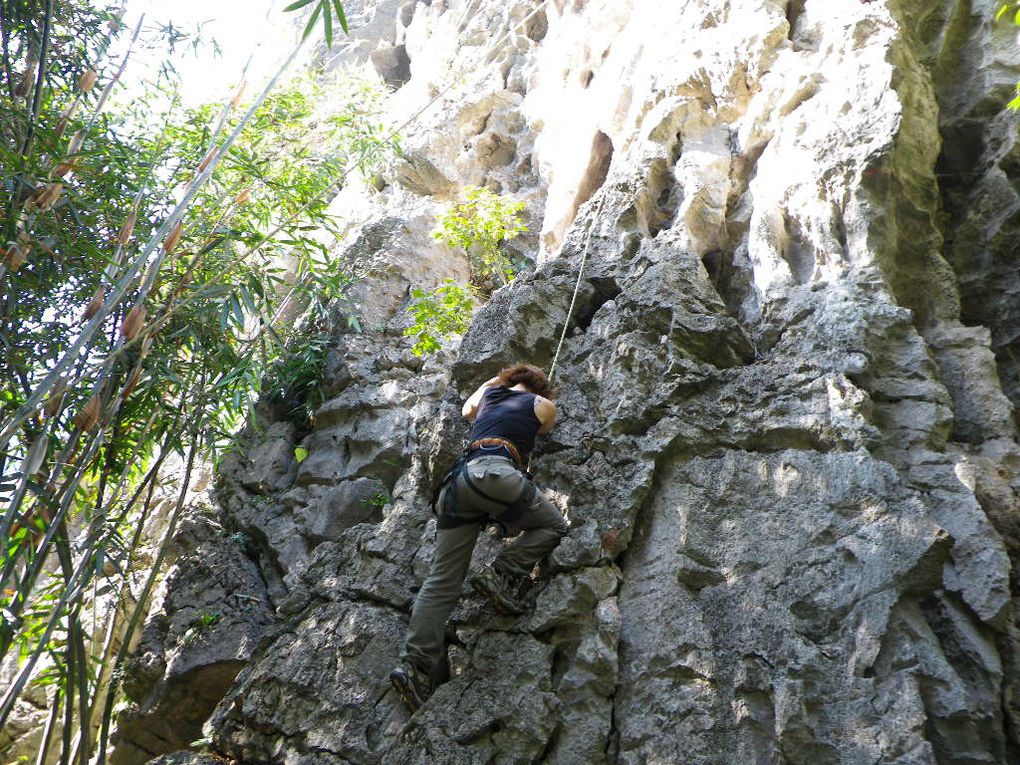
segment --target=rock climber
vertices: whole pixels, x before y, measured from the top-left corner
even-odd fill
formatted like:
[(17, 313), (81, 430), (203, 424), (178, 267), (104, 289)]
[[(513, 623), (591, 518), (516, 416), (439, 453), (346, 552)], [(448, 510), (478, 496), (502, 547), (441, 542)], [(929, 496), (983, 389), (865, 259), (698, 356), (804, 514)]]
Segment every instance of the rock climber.
[(438, 518), (435, 551), (431, 571), (422, 585), (415, 600), (400, 664), (389, 674), (391, 683), (413, 713), (432, 693), (434, 676), (444, 660), (446, 622), (460, 595), (478, 535), (488, 523), (496, 522), (510, 530), (522, 532), (488, 565), (471, 578), (470, 585), (503, 614), (520, 614), (525, 610), (521, 591), (530, 581), (531, 569), (557, 545), (569, 525), (557, 508), (534, 485), (524, 469), (538, 433), (549, 433), (557, 417), (552, 388), (542, 369), (522, 363), (502, 370), (499, 374), (481, 385), (464, 403), (461, 414), (473, 423), (468, 449), (443, 481), (436, 503)]

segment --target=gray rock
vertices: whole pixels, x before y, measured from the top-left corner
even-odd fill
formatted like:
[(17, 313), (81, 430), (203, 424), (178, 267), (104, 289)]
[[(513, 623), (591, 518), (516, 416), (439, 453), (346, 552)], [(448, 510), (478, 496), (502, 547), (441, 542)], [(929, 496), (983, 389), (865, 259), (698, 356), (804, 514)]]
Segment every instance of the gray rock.
[(269, 595), (256, 565), (244, 554), (244, 539), (229, 536), (206, 522), (204, 537), (195, 549), (178, 558), (167, 577), (163, 609), (148, 620), (139, 645), (126, 670), (123, 687), (132, 704), (117, 715), (112, 762), (122, 765), (145, 762), (156, 752), (185, 748), (202, 737), (202, 726), (252, 655), (269, 626), (275, 621)]
[[(238, 456), (225, 472), (224, 523), (247, 530), (282, 624), (250, 658), (208, 723), (215, 750), (241, 761), (317, 763), (841, 763), (1002, 763), (1020, 758), (1020, 629), (1011, 584), (1020, 556), (1020, 455), (1012, 412), (1018, 397), (1015, 242), (1016, 124), (994, 114), (1020, 77), (1015, 37), (984, 22), (993, 4), (933, 3), (636, 3), (551, 5), (493, 51), (483, 47), (534, 4), (435, 2), (401, 10), (392, 45), (405, 45), (412, 65), (397, 108), (414, 111), (440, 92), (440, 70), (477, 72), (444, 95), (443, 108), (422, 112), (389, 186), (373, 201), (342, 195), (335, 204), (368, 211), (340, 253), (364, 275), (356, 296), (365, 333), (339, 332), (322, 383), (330, 398), (318, 411), (300, 468), (286, 464), (287, 432)], [(521, 617), (498, 616), (468, 590), (450, 621), (445, 683), (411, 716), (386, 685), (415, 593), (427, 572), (436, 533), (427, 498), (467, 436), (459, 405), (480, 382), (517, 360), (550, 366), (555, 358), (560, 418), (532, 461), (537, 482), (568, 515), (572, 529), (536, 576), (535, 606)], [(523, 201), (533, 231), (515, 244), (537, 266), (492, 294), (464, 336), (427, 361), (412, 357), (403, 331), (408, 287), (467, 277), (464, 260), (429, 234), (443, 202), (468, 184), (483, 185)], [(504, 541), (483, 533), (471, 565), (483, 565)], [(145, 682), (158, 687), (167, 658), (154, 654)], [(388, 494), (368, 513), (369, 490)], [(170, 630), (172, 612), (152, 627)]]
[(292, 485), (298, 468), (294, 453), (296, 427), (290, 422), (274, 422), (262, 432), (250, 433), (249, 444), (242, 457), (237, 453), (229, 455), (221, 468), (221, 475), (236, 481), (249, 491), (259, 494), (267, 494), (283, 490)]
[(316, 493), (315, 499), (305, 503), (301, 518), (304, 535), (314, 543), (329, 540), (338, 541), (343, 531), (359, 523), (375, 523), (382, 519), (382, 509), (390, 500), (386, 487), (381, 481), (364, 478), (350, 480)]
[(395, 664), (403, 634), (403, 622), (389, 609), (350, 603), (331, 603), (314, 609), (274, 643), (273, 649), (264, 654), (264, 660), (245, 671), (212, 719), (219, 745), (226, 754), (242, 761), (273, 759), (289, 751), (313, 751), (324, 757), (352, 761), (374, 760), (373, 745), (399, 709), (386, 696), (392, 696), (386, 675)]
[(222, 765), (223, 761), (220, 757), (210, 754), (197, 753), (189, 750), (183, 750), (160, 756), (149, 761), (156, 765)]
[(370, 59), (375, 70), (388, 86), (395, 89), (400, 87), (410, 80), (411, 75), (410, 66), (410, 60), (408, 56), (406, 46), (401, 45), (378, 48), (370, 54)]

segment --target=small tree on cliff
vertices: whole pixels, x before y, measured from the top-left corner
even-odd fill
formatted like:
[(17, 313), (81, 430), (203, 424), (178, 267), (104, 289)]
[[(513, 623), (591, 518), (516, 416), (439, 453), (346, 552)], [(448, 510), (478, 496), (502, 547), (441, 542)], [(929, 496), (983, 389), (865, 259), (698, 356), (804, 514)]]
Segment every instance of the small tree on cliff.
[(467, 187), (463, 200), (450, 206), (440, 218), (433, 236), (447, 245), (463, 251), (469, 260), (470, 285), (459, 285), (449, 279), (434, 291), (413, 289), (408, 309), (414, 322), (403, 333), (416, 339), (411, 351), (416, 355), (421, 356), (440, 350), (442, 340), (465, 332), (476, 300), (472, 293), (485, 298), (499, 285), (508, 283), (515, 275), (514, 266), (502, 250), (502, 243), (528, 230), (519, 216), (525, 204), (506, 199), (484, 188)]
[(451, 206), (439, 220), (434, 237), (452, 247), (460, 249), (468, 256), (471, 273), (472, 284), (483, 291), (490, 286), (493, 279), (504, 285), (515, 275), (513, 265), (502, 250), (502, 243), (528, 230), (521, 220), (520, 214), (524, 208), (524, 202), (515, 202), (495, 194), (487, 188), (469, 186), (465, 189), (464, 200)]

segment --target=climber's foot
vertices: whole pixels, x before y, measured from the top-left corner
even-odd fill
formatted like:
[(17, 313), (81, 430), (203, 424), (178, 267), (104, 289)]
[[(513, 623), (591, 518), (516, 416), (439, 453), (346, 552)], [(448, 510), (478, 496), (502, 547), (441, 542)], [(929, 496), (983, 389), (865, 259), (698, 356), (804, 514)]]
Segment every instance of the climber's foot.
[(471, 578), (470, 583), (474, 590), (487, 599), (499, 613), (510, 615), (520, 615), (526, 610), (517, 592), (519, 584), (515, 579), (498, 571), (491, 565), (485, 567)]
[(391, 684), (412, 713), (422, 706), (433, 692), (432, 684), (429, 675), (405, 659), (390, 673), (389, 677)]

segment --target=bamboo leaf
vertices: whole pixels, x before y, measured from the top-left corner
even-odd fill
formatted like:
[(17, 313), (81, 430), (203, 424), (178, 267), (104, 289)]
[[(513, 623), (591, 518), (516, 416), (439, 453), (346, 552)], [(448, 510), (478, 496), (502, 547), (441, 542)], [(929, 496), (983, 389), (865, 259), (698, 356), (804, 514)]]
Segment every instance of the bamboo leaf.
[(253, 315), (257, 313), (257, 309), (250, 293), (248, 289), (242, 287), (239, 291), (240, 297), (246, 310)]
[(323, 7), (320, 3), (312, 14), (302, 34), (302, 40), (307, 39), (314, 27), (323, 8)]
[(231, 294), (230, 303), (233, 313), (234, 320), (236, 325), (239, 329), (243, 329), (244, 325), (244, 317), (243, 310), (236, 294)]
[(224, 236), (216, 236), (211, 239), (209, 243), (208, 243), (199, 250), (198, 255), (204, 255), (211, 251), (223, 242), (227, 238)]
[(332, 0), (337, 16), (337, 18), (341, 27), (346, 34), (349, 34), (349, 30), (347, 21), (343, 7), (340, 0)]
[(291, 4), (284, 8), (284, 12), (288, 12), (300, 9), (300, 8), (304, 7), (315, 0), (296, 0), (298, 1)]
[(55, 510), (59, 509), (59, 504), (53, 500), (51, 492), (44, 486), (33, 481), (26, 481), (27, 488), (36, 496), (35, 500), (51, 509)]
[(322, 6), (324, 10), (323, 18), (325, 30), (325, 37), (327, 48), (332, 48), (333, 30), (333, 25), (332, 12), (329, 6), (329, 0), (322, 0)]

